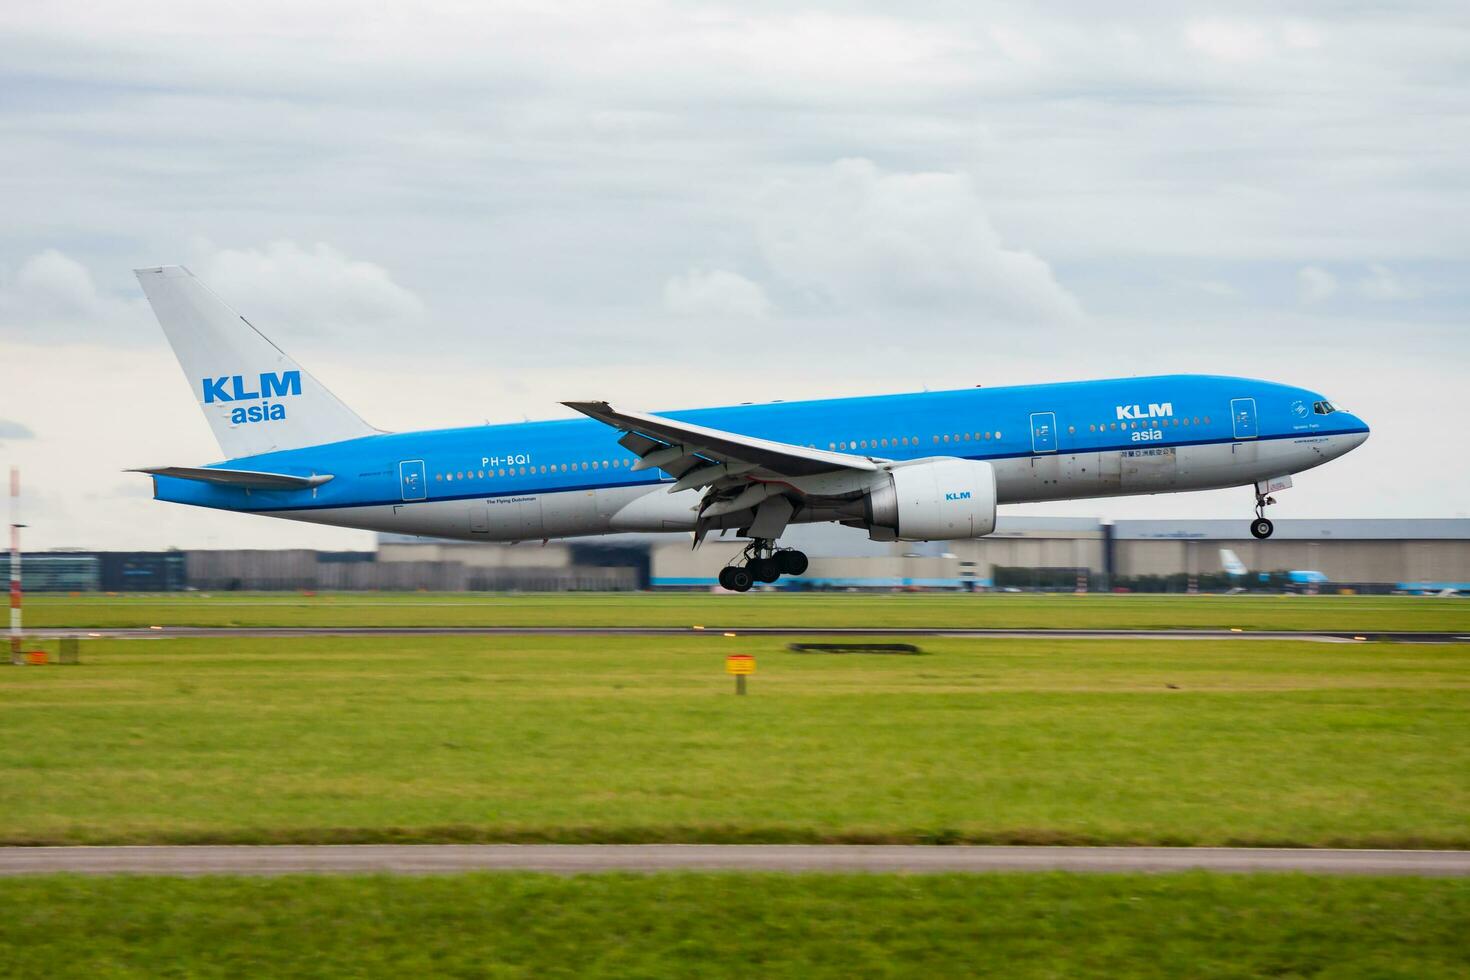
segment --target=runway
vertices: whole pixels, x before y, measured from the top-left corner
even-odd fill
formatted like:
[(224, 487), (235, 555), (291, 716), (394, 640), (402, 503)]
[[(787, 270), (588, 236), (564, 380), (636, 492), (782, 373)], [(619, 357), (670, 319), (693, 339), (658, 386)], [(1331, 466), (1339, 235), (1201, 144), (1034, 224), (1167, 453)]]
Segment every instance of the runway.
[(27, 630), (27, 635), (38, 639), (67, 637), (127, 639), (154, 638), (246, 637), (267, 638), (317, 637), (553, 636), (570, 637), (663, 636), (727, 636), (936, 637), (1017, 639), (1111, 640), (1121, 639), (1190, 641), (1205, 640), (1289, 640), (1326, 643), (1383, 642), (1440, 643), (1470, 642), (1470, 634), (1445, 632), (1319, 631), (1192, 629), (1042, 629), (909, 627), (745, 627), (709, 625), (676, 627), (548, 627), (526, 626), (402, 627), (212, 627), (162, 626), (127, 628), (46, 628)]
[(1233, 873), (1295, 873), (1447, 877), (1470, 876), (1470, 851), (1225, 848), (825, 845), (694, 845), (369, 845), (0, 847), (0, 876), (60, 873), (95, 875), (130, 874), (193, 876), (212, 874), (261, 875), (324, 873), (442, 874), (475, 871), (525, 871), (568, 875), (617, 872), (726, 871), (806, 873), (965, 873), (1064, 871), (1090, 873), (1160, 873), (1199, 870)]

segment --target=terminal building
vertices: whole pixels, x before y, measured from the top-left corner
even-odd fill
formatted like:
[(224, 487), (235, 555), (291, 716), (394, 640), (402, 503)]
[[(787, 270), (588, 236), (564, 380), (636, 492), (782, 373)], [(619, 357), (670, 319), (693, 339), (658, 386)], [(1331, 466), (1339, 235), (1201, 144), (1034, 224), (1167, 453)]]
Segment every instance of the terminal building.
[[(1174, 592), (1239, 588), (1288, 589), (1304, 583), (1319, 591), (1414, 592), (1470, 591), (1470, 519), (1278, 520), (1274, 537), (1258, 542), (1242, 520), (1099, 521), (1093, 518), (1001, 517), (994, 534), (975, 540), (919, 543), (871, 542), (864, 532), (830, 524), (792, 526), (781, 543), (804, 550), (811, 559), (807, 575), (783, 579), (774, 587), (786, 589), (1021, 589)], [(263, 551), (51, 552), (25, 555), (22, 584), (30, 591), (315, 590), (535, 591), (601, 591), (714, 588), (719, 569), (742, 550), (742, 540), (711, 538), (695, 551), (688, 535), (624, 535), (515, 544), (462, 543), (382, 534), (374, 552)], [(1227, 575), (1223, 552), (1229, 550), (1246, 569), (1245, 574)], [(8, 556), (0, 556), (0, 575), (8, 576)]]

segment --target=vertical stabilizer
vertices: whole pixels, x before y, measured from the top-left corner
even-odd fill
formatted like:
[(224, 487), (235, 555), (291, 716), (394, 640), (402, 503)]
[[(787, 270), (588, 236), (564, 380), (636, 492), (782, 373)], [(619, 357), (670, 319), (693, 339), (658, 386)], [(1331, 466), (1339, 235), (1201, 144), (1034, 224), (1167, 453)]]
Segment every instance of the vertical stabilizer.
[(134, 270), (226, 458), (238, 458), (278, 450), (295, 449), (372, 435), (377, 432), (184, 267), (168, 266)]
[(1238, 577), (1247, 574), (1247, 567), (1231, 549), (1220, 549), (1220, 556), (1223, 568), (1231, 577)]

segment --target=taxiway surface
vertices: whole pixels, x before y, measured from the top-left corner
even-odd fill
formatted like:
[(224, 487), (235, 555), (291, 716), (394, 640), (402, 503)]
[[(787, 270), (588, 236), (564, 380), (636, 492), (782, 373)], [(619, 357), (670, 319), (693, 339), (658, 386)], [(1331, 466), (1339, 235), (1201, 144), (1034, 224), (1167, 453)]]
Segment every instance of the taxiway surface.
[(0, 847), (0, 876), (52, 873), (192, 876), (209, 874), (266, 875), (305, 873), (369, 873), (434, 874), (476, 871), (529, 871), (560, 874), (679, 871), (961, 873), (1043, 871), (1154, 873), (1205, 870), (1234, 873), (1289, 872), (1348, 875), (1470, 876), (1470, 851), (1228, 848), (830, 845), (349, 845)]
[(1031, 629), (919, 627), (726, 627), (712, 625), (683, 627), (539, 627), (533, 626), (391, 627), (211, 627), (167, 626), (121, 628), (41, 628), (26, 631), (34, 638), (79, 638), (238, 637), (279, 638), (325, 636), (361, 637), (374, 636), (699, 636), (758, 636), (939, 637), (1025, 639), (1252, 640), (1294, 640), (1329, 643), (1380, 642), (1451, 643), (1470, 642), (1470, 634), (1447, 632), (1322, 631), (1187, 629)]

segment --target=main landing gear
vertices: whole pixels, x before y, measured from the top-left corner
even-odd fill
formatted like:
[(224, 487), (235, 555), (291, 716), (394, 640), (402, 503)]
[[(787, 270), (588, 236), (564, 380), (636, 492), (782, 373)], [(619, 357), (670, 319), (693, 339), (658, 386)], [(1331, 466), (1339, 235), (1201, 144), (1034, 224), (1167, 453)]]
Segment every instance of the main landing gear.
[(1268, 505), (1276, 503), (1274, 499), (1257, 491), (1255, 508), (1256, 516), (1250, 527), (1251, 534), (1257, 539), (1262, 540), (1269, 538), (1273, 534), (1274, 526), (1272, 522), (1264, 516), (1264, 508)]
[(722, 569), (719, 575), (719, 582), (722, 587), (735, 592), (747, 592), (754, 584), (775, 582), (781, 575), (799, 575), (805, 572), (808, 566), (807, 556), (801, 551), (787, 549), (777, 550), (774, 539), (757, 538), (745, 547), (740, 560), (744, 564), (733, 564)]

